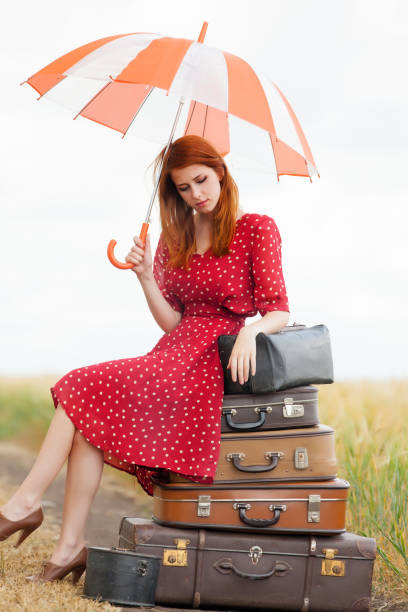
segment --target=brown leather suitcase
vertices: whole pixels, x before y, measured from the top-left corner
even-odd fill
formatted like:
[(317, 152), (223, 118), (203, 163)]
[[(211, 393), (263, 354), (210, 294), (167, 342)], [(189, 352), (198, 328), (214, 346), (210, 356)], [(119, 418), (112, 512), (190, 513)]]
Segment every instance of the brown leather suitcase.
[(332, 536), (317, 536), (309, 535), (297, 536), (250, 534), (214, 531), (203, 529), (185, 529), (160, 526), (147, 519), (123, 517), (120, 525), (119, 546), (141, 554), (156, 555), (162, 558), (155, 598), (158, 605), (176, 605), (188, 608), (211, 608), (273, 610), (288, 610), (308, 612), (354, 611), (367, 612), (370, 608), (371, 581), (376, 549), (375, 540), (350, 533)]
[(318, 389), (312, 385), (308, 385), (277, 392), (270, 392), (259, 394), (244, 394), (240, 393), (225, 394), (223, 398), (221, 424), (221, 433), (236, 431), (254, 431), (259, 429), (266, 430), (307, 426), (311, 426), (319, 423), (318, 410)]
[(268, 533), (342, 533), (345, 529), (345, 521), (346, 505), (349, 483), (340, 479), (314, 482), (287, 482), (283, 483), (246, 485), (236, 484), (227, 485), (223, 484), (204, 485), (191, 483), (165, 483), (154, 478), (153, 495), (153, 520), (159, 523), (179, 527), (201, 527), (228, 530), (254, 531)]
[[(227, 483), (243, 482), (253, 483), (283, 481), (329, 480), (335, 478), (337, 473), (334, 439), (334, 429), (325, 425), (316, 425), (315, 427), (240, 433), (229, 433), (221, 435), (220, 453), (214, 482)], [(170, 482), (192, 482), (171, 471), (168, 476)]]

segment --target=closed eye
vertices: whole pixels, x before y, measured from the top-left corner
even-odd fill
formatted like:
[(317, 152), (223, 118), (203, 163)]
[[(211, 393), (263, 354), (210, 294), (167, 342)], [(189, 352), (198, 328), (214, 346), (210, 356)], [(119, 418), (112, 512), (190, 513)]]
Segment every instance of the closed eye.
[[(200, 184), (204, 182), (205, 181), (207, 177), (206, 177), (200, 181), (197, 181), (197, 183), (201, 183)], [(190, 187), (185, 187), (187, 188), (179, 188), (180, 191), (185, 191)]]

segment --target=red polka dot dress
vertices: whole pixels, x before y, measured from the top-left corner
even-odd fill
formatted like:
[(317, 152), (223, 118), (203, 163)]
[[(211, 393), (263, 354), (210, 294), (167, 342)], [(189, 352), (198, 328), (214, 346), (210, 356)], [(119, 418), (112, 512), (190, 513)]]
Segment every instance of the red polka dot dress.
[(229, 254), (217, 258), (209, 249), (203, 254), (193, 254), (189, 270), (177, 268), (165, 269), (168, 251), (160, 236), (153, 263), (153, 274), (160, 289), (172, 308), (182, 313), (182, 319), (174, 330), (163, 335), (152, 349), (145, 355), (109, 361), (75, 369), (63, 376), (51, 389), (55, 407), (60, 404), (75, 426), (91, 444), (103, 450), (105, 463), (135, 475), (148, 494), (152, 494), (151, 476), (170, 469), (196, 482), (212, 483), (218, 459), (220, 440), (220, 418), (223, 394), (223, 372), (218, 353), (217, 337), (222, 334), (237, 334), (246, 322), (244, 318), (276, 310), (289, 311), (281, 263), (281, 241), (278, 229), (273, 219), (267, 215), (246, 213), (237, 222)]

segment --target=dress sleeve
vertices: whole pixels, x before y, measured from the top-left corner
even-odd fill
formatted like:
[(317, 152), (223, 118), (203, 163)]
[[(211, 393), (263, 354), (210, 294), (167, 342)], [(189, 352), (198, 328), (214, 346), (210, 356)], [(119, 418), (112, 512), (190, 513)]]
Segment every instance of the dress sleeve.
[(154, 257), (153, 268), (153, 275), (162, 294), (173, 309), (182, 313), (184, 309), (184, 307), (181, 301), (175, 293), (171, 291), (168, 286), (169, 272), (165, 267), (166, 263), (168, 260), (168, 250), (162, 239), (162, 235), (161, 233)]
[(262, 215), (261, 220), (256, 228), (252, 250), (252, 270), (254, 285), (254, 303), (257, 311), (263, 316), (268, 312), (273, 311), (284, 311), (289, 312), (289, 308), (282, 268), (281, 253), (281, 239), (279, 231), (273, 219), (266, 215)]

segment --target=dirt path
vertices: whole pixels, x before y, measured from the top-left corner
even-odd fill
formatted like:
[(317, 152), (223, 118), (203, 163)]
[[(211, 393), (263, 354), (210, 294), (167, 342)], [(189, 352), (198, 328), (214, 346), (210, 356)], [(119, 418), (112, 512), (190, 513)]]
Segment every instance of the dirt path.
[[(87, 544), (91, 546), (106, 546), (117, 545), (119, 524), (121, 516), (137, 516), (146, 517), (150, 516), (151, 501), (147, 495), (137, 493), (133, 485), (121, 481), (104, 470), (101, 486), (95, 498), (87, 524), (86, 535)], [(10, 443), (0, 442), (0, 478), (10, 485), (17, 486), (24, 478), (34, 462), (35, 454), (21, 447)], [(43, 505), (46, 516), (54, 521), (61, 523), (64, 494), (65, 468), (47, 491), (43, 500)]]
[[(93, 504), (86, 528), (86, 543), (90, 546), (108, 547), (118, 544), (118, 536), (120, 520), (124, 516), (150, 517), (152, 503), (150, 498), (138, 488), (105, 469), (100, 487)], [(6, 442), (0, 442), (0, 483), (8, 489), (13, 489), (20, 484), (27, 474), (35, 459), (35, 454), (19, 446)], [(45, 518), (44, 523), (50, 527), (61, 524), (64, 493), (65, 468), (47, 491), (42, 501)], [(157, 607), (152, 608), (130, 607), (115, 609), (125, 612), (132, 610), (143, 612), (151, 611), (158, 612), (187, 612), (186, 609)]]

